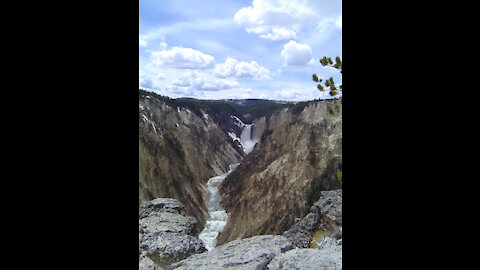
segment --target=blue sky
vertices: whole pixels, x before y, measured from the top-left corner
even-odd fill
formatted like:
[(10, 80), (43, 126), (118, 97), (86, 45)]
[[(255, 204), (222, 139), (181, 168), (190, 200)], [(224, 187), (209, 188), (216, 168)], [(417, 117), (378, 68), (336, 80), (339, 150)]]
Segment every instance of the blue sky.
[(333, 68), (320, 66), (319, 59), (324, 56), (342, 56), (342, 0), (256, 0), (252, 1), (172, 0), (140, 0), (139, 45), (139, 86), (171, 97), (192, 97), (202, 99), (241, 98), (260, 98), (278, 100), (307, 100), (329, 97), (328, 91), (322, 93), (316, 89), (316, 84), (311, 80), (313, 72), (323, 78), (333, 77), (338, 86), (342, 82), (341, 73)]

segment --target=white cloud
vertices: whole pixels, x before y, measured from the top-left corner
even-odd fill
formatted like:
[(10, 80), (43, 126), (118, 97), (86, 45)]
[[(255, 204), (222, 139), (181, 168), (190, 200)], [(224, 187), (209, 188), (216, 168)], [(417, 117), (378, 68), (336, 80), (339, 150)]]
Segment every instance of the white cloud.
[(274, 99), (281, 100), (297, 101), (301, 101), (317, 99), (329, 99), (336, 98), (342, 96), (342, 91), (334, 97), (330, 96), (329, 91), (327, 90), (323, 92), (320, 91), (313, 86), (308, 86), (300, 84), (296, 85), (287, 86), (286, 88), (282, 88), (274, 91)]
[(297, 90), (293, 89), (285, 89), (281, 90), (278, 90), (274, 92), (275, 96), (278, 98), (282, 100), (289, 100), (294, 98), (298, 98), (302, 93)]
[(285, 44), (281, 52), (281, 56), (284, 60), (284, 66), (302, 66), (313, 65), (314, 61), (312, 57), (312, 52), (311, 47), (306, 44), (302, 44), (291, 40)]
[(295, 31), (284, 28), (281, 28), (273, 27), (271, 31), (272, 32), (270, 32), (266, 34), (261, 34), (260, 37), (272, 40), (291, 39), (295, 39), (297, 38), (297, 34)]
[(235, 25), (230, 16), (229, 18), (201, 18), (193, 20), (186, 22), (179, 22), (177, 23), (164, 25), (162, 24), (149, 27), (145, 30), (140, 29), (142, 39), (149, 43), (153, 44), (153, 41), (164, 40), (166, 36), (175, 35), (179, 33), (192, 32), (213, 31), (217, 31), (221, 32)]
[(214, 70), (214, 74), (219, 77), (249, 77), (257, 79), (271, 79), (270, 75), (270, 71), (266, 68), (260, 65), (255, 61), (246, 62), (242, 61), (238, 61), (237, 59), (231, 58), (227, 58), (225, 62), (221, 64), (217, 64)]
[(310, 100), (321, 97), (323, 93), (311, 87), (306, 88), (299, 85), (299, 86), (295, 87), (295, 86), (278, 90), (274, 91), (274, 95), (275, 99), (282, 100), (297, 101)]
[(333, 0), (291, 0), (287, 1), (281, 0), (253, 0), (252, 5), (247, 7), (241, 8), (234, 16), (234, 22), (246, 28), (244, 29), (249, 33), (254, 33), (260, 35), (260, 37), (273, 40), (286, 39), (296, 39), (298, 34), (302, 33), (302, 29), (314, 27), (320, 18), (330, 20), (330, 18), (337, 18), (341, 13), (341, 0), (331, 1)]
[(327, 32), (332, 30), (336, 28), (342, 28), (342, 16), (338, 16), (340, 17), (322, 18), (322, 19), (318, 21), (314, 30), (317, 34), (320, 33), (324, 34)]
[[(342, 57), (342, 41), (341, 0), (251, 0), (225, 5), (215, 5), (214, 0), (207, 0), (208, 3), (189, 2), (180, 4), (161, 1), (157, 3), (140, 3), (142, 10), (154, 11), (160, 16), (139, 20), (139, 69), (143, 75), (139, 79), (139, 84), (152, 87), (151, 91), (157, 91), (171, 97), (220, 98), (239, 98), (243, 97), (278, 99), (296, 99), (317, 98), (327, 93), (321, 93), (316, 88), (316, 84), (311, 81), (311, 74), (315, 73), (325, 78), (333, 77), (338, 85), (341, 81), (341, 73), (334, 69), (321, 66), (318, 60), (325, 55), (333, 58), (338, 55)], [(191, 79), (184, 77), (188, 72), (194, 72)], [(161, 15), (176, 14), (175, 18)]]
[(246, 99), (253, 98), (256, 96), (251, 88), (247, 88), (237, 87), (232, 89), (222, 90), (216, 92), (206, 91), (202, 91), (198, 93), (197, 97), (205, 99), (211, 99), (215, 100), (222, 99)]
[(156, 76), (156, 78), (160, 80), (164, 80), (166, 77), (166, 75), (162, 73), (158, 73)]
[(169, 85), (165, 87), (165, 91), (168, 93), (174, 94), (182, 96), (188, 95), (192, 95), (193, 93), (192, 89), (191, 89), (188, 87), (180, 87), (173, 85)]
[(158, 89), (159, 81), (160, 80), (165, 80), (166, 76), (164, 73), (151, 73), (153, 72), (147, 70), (139, 69), (139, 87), (142, 88), (154, 89)]
[(199, 37), (194, 39), (193, 41), (195, 45), (195, 48), (197, 48), (204, 51), (214, 52), (217, 54), (222, 53), (226, 54), (231, 53), (232, 49), (222, 43), (208, 38)]
[(193, 90), (213, 91), (217, 91), (225, 89), (229, 89), (238, 86), (238, 81), (225, 79), (220, 79), (211, 77), (211, 75), (204, 73), (194, 72), (190, 72), (172, 81), (172, 85), (182, 87), (188, 87)]
[(208, 69), (214, 67), (214, 57), (210, 55), (205, 54), (197, 50), (190, 48), (174, 47), (169, 50), (154, 51), (151, 55), (151, 62), (153, 65), (164, 66), (168, 66), (176, 68), (185, 69)]
[(342, 16), (339, 16), (336, 21), (335, 24), (338, 28), (342, 28)]
[(139, 46), (142, 47), (147, 47), (147, 45), (148, 45), (146, 40), (143, 36), (139, 36)]
[(141, 77), (139, 79), (139, 87), (143, 88), (152, 89), (153, 89), (153, 82), (152, 80)]

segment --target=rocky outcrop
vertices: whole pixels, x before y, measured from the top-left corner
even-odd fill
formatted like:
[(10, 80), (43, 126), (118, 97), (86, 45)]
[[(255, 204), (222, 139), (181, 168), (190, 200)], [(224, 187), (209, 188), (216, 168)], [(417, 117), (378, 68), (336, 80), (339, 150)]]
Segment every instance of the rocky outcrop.
[(293, 249), (277, 256), (267, 265), (266, 269), (273, 270), (284, 270), (297, 269), (301, 270), (306, 269), (327, 270), (342, 269), (342, 254), (341, 250), (323, 249), (324, 250), (314, 249)]
[(266, 269), (342, 269), (342, 235), (341, 231), (342, 225), (342, 189), (331, 191), (322, 191), (319, 200), (311, 207), (310, 212), (302, 219), (298, 220), (296, 224), (282, 235), (288, 238), (298, 248), (296, 248), (277, 256), (267, 265)]
[(248, 155), (234, 172), (228, 176), (220, 186), (220, 192), (222, 196), (221, 205), (227, 212), (229, 216), (228, 222), (224, 230), (218, 239), (218, 246), (233, 240), (264, 234), (282, 234), (295, 223), (295, 219), (304, 217), (308, 210), (318, 198), (321, 190), (336, 189), (341, 188), (342, 126), (342, 100), (307, 102), (304, 107), (285, 108), (273, 113), (270, 117), (260, 118), (253, 123), (253, 134), (257, 137), (262, 134), (253, 152)]
[(139, 239), (140, 267), (144, 267), (144, 269), (160, 269), (160, 267), (167, 268), (173, 263), (184, 259), (193, 254), (201, 253), (206, 251), (203, 242), (196, 237), (196, 226), (197, 221), (192, 216), (186, 216), (186, 209), (178, 200), (159, 198), (145, 203), (140, 206), (139, 223)]
[(342, 189), (337, 190), (327, 191), (321, 191), (321, 197), (314, 205), (324, 217), (335, 224), (337, 226), (342, 227)]
[(286, 237), (291, 240), (293, 244), (297, 247), (302, 248), (308, 248), (312, 240), (313, 234), (317, 229), (318, 225), (319, 217), (318, 215), (310, 212), (307, 216), (300, 220), (291, 228), (283, 234)]
[(147, 257), (145, 253), (141, 253), (139, 260), (139, 270), (163, 270), (163, 268), (154, 263), (149, 257)]
[(341, 252), (342, 246), (342, 238), (338, 239), (338, 240), (327, 236), (323, 238), (317, 246), (316, 249), (323, 250), (329, 250), (327, 249), (334, 250), (340, 250)]
[(140, 219), (150, 216), (158, 216), (158, 215), (166, 212), (175, 214), (186, 215), (186, 210), (185, 206), (174, 199), (168, 198), (158, 198), (160, 199), (155, 199), (151, 201), (146, 202), (140, 207), (139, 216)]
[(140, 91), (139, 102), (139, 204), (160, 197), (174, 198), (181, 202), (185, 205), (187, 214), (195, 217), (198, 221), (197, 231), (201, 231), (208, 216), (205, 206), (205, 198), (207, 194), (206, 181), (213, 176), (222, 174), (228, 171), (229, 164), (237, 163), (242, 159), (243, 151), (236, 149), (231, 139), (214, 120), (213, 116), (200, 109), (196, 110), (175, 106), (169, 103), (167, 99), (162, 99), (154, 94)]
[(266, 265), (276, 256), (291, 249), (293, 246), (291, 242), (283, 236), (275, 235), (263, 235), (239, 240), (235, 240), (210, 251), (206, 253), (198, 254), (192, 256), (182, 261), (176, 263), (171, 266), (172, 269), (198, 270), (225, 269), (254, 269), (256, 270), (265, 269)]
[(310, 247), (317, 248), (331, 247), (334, 240), (335, 245), (341, 244), (342, 232), (342, 190), (341, 190), (327, 191), (322, 191), (320, 199), (311, 207), (310, 212), (304, 218), (300, 220), (287, 231), (283, 235), (292, 241), (295, 246), (301, 248), (306, 248)]

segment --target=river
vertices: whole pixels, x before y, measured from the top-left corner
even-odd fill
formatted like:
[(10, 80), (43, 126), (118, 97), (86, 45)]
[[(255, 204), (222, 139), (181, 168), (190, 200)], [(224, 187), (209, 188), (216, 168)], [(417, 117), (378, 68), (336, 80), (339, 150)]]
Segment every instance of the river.
[(215, 248), (218, 234), (223, 231), (228, 219), (228, 215), (224, 209), (220, 205), (220, 194), (218, 188), (219, 184), (241, 163), (239, 163), (229, 165), (229, 171), (225, 174), (213, 177), (208, 180), (207, 184), (208, 192), (206, 201), (206, 205), (209, 215), (209, 219), (207, 220), (203, 230), (199, 235), (199, 239), (203, 241), (207, 250), (211, 250)]

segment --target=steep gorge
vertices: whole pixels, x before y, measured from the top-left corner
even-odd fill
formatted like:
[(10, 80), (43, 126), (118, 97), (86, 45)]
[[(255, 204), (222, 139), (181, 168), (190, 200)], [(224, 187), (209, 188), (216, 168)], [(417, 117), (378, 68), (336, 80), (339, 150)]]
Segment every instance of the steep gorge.
[(185, 205), (187, 213), (198, 220), (198, 232), (202, 231), (209, 216), (206, 204), (208, 194), (207, 181), (215, 176), (226, 175), (230, 164), (241, 163), (220, 185), (221, 206), (228, 213), (228, 221), (223, 232), (217, 238), (217, 246), (237, 239), (262, 234), (281, 234), (293, 225), (296, 218), (303, 217), (310, 207), (318, 198), (320, 191), (341, 188), (342, 100), (313, 101), (296, 104), (257, 100), (202, 101), (189, 99), (173, 100), (140, 90), (139, 101), (139, 203), (162, 197), (175, 198)]
[(246, 157), (235, 171), (228, 176), (220, 186), (220, 192), (222, 196), (222, 204), (229, 216), (228, 222), (224, 230), (218, 237), (218, 246), (233, 240), (263, 234), (281, 234), (293, 225), (296, 218), (301, 218), (319, 196), (321, 190), (337, 189), (341, 187), (342, 131), (342, 100), (333, 100), (310, 102), (302, 109), (286, 108), (276, 112), (269, 117), (263, 117), (254, 121), (253, 129), (253, 135), (262, 137), (251, 154)]

